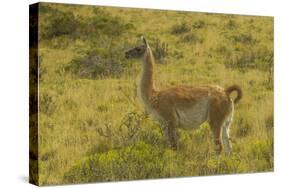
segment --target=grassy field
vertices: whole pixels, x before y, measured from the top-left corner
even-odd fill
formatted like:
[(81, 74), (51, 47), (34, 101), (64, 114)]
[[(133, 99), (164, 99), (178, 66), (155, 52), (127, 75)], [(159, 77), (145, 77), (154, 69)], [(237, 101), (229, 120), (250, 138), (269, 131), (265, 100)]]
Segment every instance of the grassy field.
[[(151, 10), (85, 6), (79, 6), (44, 3), (40, 5), (39, 38), (40, 87), (39, 92), (40, 107), (39, 122), (39, 180), (41, 185), (52, 184), (142, 179), (256, 172), (273, 171), (273, 17), (263, 17)], [(179, 84), (196, 85), (216, 84), (225, 87), (235, 84), (241, 85), (245, 97), (235, 106), (235, 113), (231, 131), (233, 142), (233, 154), (216, 156), (209, 128), (206, 122), (200, 129), (192, 131), (180, 131), (179, 149), (175, 151), (164, 145), (162, 132), (158, 123), (152, 120), (145, 112), (136, 94), (136, 89), (142, 64), (135, 60), (124, 59), (124, 51), (140, 43), (140, 35), (145, 35), (152, 47), (157, 61), (155, 75), (155, 80), (157, 88), (163, 88)]]

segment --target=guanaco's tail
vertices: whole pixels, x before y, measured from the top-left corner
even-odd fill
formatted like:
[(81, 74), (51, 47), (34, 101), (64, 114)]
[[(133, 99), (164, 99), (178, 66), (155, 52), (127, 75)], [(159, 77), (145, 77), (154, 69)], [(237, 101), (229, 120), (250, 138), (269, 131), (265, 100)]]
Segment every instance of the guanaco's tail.
[(235, 105), (242, 97), (243, 95), (241, 88), (237, 85), (233, 85), (225, 89), (225, 91), (228, 96), (234, 91), (238, 92), (237, 93), (237, 96), (234, 100)]

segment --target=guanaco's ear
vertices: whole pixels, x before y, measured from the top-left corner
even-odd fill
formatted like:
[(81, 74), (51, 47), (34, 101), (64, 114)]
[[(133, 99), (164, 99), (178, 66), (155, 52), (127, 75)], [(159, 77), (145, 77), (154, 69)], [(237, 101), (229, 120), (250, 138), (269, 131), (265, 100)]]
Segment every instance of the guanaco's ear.
[(149, 46), (145, 38), (143, 37), (145, 36), (141, 36), (141, 39), (144, 43), (147, 48), (149, 48)]

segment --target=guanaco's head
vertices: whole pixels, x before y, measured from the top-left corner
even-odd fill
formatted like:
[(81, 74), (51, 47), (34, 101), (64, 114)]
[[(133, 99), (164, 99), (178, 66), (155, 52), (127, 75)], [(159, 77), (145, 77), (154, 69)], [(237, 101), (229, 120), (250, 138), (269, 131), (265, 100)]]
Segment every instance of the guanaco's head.
[(149, 46), (145, 38), (142, 36), (141, 38), (142, 42), (144, 43), (139, 46), (133, 48), (125, 52), (125, 57), (128, 58), (142, 58), (144, 55), (146, 51), (149, 47)]

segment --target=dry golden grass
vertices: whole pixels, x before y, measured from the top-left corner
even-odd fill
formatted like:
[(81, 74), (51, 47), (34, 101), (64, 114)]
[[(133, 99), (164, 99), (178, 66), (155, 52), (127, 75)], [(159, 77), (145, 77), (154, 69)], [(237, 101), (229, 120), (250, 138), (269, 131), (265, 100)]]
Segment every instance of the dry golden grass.
[[(66, 11), (72, 12), (76, 18), (90, 23), (91, 18), (96, 16), (95, 11), (102, 11), (107, 14), (134, 25), (134, 29), (122, 32), (119, 36), (112, 37), (101, 34), (105, 42), (97, 44), (94, 35), (74, 36), (70, 33), (52, 38), (41, 38), (39, 50), (40, 58), (40, 82), (39, 147), (39, 157), (40, 185), (52, 184), (157, 178), (181, 176), (190, 176), (273, 171), (273, 82), (268, 58), (273, 52), (273, 19), (269, 17), (239, 16), (216, 14), (173, 12), (133, 9), (103, 8), (96, 9), (86, 6), (78, 6), (42, 4), (50, 8), (41, 14), (40, 26), (44, 31), (46, 22), (46, 16), (54, 10)], [(136, 97), (136, 86), (138, 74), (141, 67), (139, 62), (122, 58), (125, 49), (135, 44), (140, 35), (144, 35), (150, 40), (157, 38), (169, 45), (169, 54), (165, 59), (165, 63), (156, 65), (155, 78), (157, 87), (162, 88), (179, 84), (198, 85), (213, 84), (228, 86), (234, 83), (240, 85), (244, 93), (244, 97), (235, 108), (235, 113), (230, 136), (234, 139), (233, 148), (233, 154), (229, 156), (223, 154), (219, 156), (215, 155), (209, 127), (205, 123), (200, 129), (193, 131), (180, 131), (180, 147), (178, 151), (173, 151), (163, 144), (162, 133), (157, 123), (152, 120), (143, 112), (143, 108)], [(123, 72), (119, 75), (94, 78), (80, 77), (68, 70), (74, 59), (81, 56), (86, 56), (86, 52), (94, 48), (99, 50), (97, 54), (101, 54), (108, 45), (116, 48), (114, 53), (124, 64)], [(179, 34), (172, 34), (172, 28), (182, 23), (186, 23), (192, 30)], [(250, 64), (244, 67), (248, 60)]]

